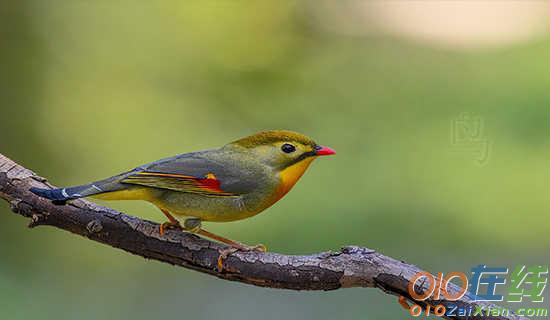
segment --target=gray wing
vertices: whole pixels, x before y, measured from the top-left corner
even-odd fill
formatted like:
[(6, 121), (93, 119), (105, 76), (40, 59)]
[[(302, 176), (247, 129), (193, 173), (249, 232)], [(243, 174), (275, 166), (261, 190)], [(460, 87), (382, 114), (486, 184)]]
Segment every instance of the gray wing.
[[(251, 169), (241, 165), (234, 158), (228, 155), (220, 154), (218, 150), (208, 150), (199, 152), (184, 154), (173, 157), (160, 160), (137, 168), (122, 183), (139, 184), (185, 192), (192, 192), (203, 193), (200, 188), (204, 187), (203, 181), (212, 184), (205, 187), (211, 187), (207, 194), (210, 195), (241, 195), (251, 192), (257, 188), (259, 183), (257, 175)], [(178, 174), (189, 178), (177, 178)], [(218, 186), (214, 183), (213, 179), (217, 180)]]

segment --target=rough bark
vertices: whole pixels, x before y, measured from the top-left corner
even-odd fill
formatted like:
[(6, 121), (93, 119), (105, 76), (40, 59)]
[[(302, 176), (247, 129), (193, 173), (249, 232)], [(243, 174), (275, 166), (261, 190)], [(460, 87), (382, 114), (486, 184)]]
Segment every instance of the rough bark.
[[(0, 197), (10, 203), (12, 211), (30, 219), (29, 227), (46, 225), (69, 231), (73, 233), (146, 258), (184, 267), (225, 279), (265, 287), (298, 290), (331, 290), (354, 287), (367, 287), (378, 288), (388, 294), (404, 297), (412, 301), (407, 289), (409, 281), (416, 273), (424, 271), (415, 266), (383, 255), (371, 249), (353, 246), (344, 247), (338, 252), (326, 252), (303, 256), (293, 256), (274, 253), (238, 252), (231, 255), (224, 261), (224, 269), (220, 273), (217, 269), (218, 250), (224, 246), (184, 232), (170, 230), (163, 236), (159, 236), (159, 224), (118, 212), (112, 209), (100, 206), (85, 200), (76, 200), (64, 206), (58, 206), (27, 191), (32, 187), (52, 187), (44, 179), (0, 154)], [(491, 305), (481, 302), (476, 302), (471, 295), (467, 294), (456, 302), (429, 299), (423, 303), (416, 302), (424, 307), (428, 304), (459, 305), (474, 310), (480, 306), (486, 310)], [(516, 315), (495, 317), (465, 316), (451, 316), (447, 319), (527, 319)], [(448, 290), (455, 293), (459, 290), (458, 286), (450, 285)], [(415, 289), (419, 292), (426, 290), (427, 285)]]

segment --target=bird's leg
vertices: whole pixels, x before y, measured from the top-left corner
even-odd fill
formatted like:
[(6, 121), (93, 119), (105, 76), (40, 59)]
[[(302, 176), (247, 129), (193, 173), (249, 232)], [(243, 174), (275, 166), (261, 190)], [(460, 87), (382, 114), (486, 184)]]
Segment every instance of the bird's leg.
[(182, 229), (181, 225), (180, 225), (179, 221), (172, 216), (169, 211), (165, 210), (166, 209), (159, 208), (163, 213), (169, 220), (168, 222), (165, 222), (161, 224), (159, 229), (159, 233), (162, 237), (164, 234), (166, 229), (174, 228), (177, 229)]
[(217, 263), (218, 269), (221, 272), (223, 268), (223, 260), (227, 258), (231, 254), (237, 251), (255, 251), (266, 252), (267, 250), (266, 245), (260, 244), (253, 246), (249, 246), (241, 243), (218, 235), (205, 230), (201, 228), (201, 223), (200, 219), (194, 218), (190, 218), (185, 220), (184, 225), (184, 229), (193, 233), (204, 236), (228, 245), (230, 247), (219, 251), (220, 255), (219, 255)]
[(203, 229), (199, 229), (198, 235), (199, 234), (221, 242), (230, 245), (226, 248), (218, 251), (220, 254), (217, 261), (218, 270), (220, 273), (223, 269), (223, 261), (230, 255), (238, 251), (251, 251), (266, 252), (267, 248), (264, 244), (259, 244), (252, 246), (246, 245), (217, 235), (207, 231)]

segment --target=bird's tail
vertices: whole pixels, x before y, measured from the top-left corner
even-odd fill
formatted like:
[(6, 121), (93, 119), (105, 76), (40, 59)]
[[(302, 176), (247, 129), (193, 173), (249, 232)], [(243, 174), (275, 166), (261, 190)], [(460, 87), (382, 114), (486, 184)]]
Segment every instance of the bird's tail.
[(31, 188), (30, 191), (39, 196), (51, 200), (55, 204), (60, 205), (64, 205), (67, 201), (99, 194), (116, 191), (126, 188), (127, 186), (119, 182), (128, 174), (127, 173), (84, 185), (64, 188), (51, 189)]

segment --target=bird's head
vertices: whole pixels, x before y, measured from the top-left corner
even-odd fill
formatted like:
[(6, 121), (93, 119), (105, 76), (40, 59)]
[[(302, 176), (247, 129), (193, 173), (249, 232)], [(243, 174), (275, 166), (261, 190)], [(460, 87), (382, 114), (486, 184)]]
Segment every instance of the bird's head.
[(310, 162), (318, 156), (330, 155), (335, 154), (334, 150), (328, 147), (321, 146), (316, 143), (310, 138), (302, 134), (290, 131), (282, 130), (271, 130), (257, 133), (230, 143), (230, 145), (243, 149), (252, 154), (257, 159), (277, 170), (284, 170), (300, 163), (307, 164), (303, 169), (304, 171)]

